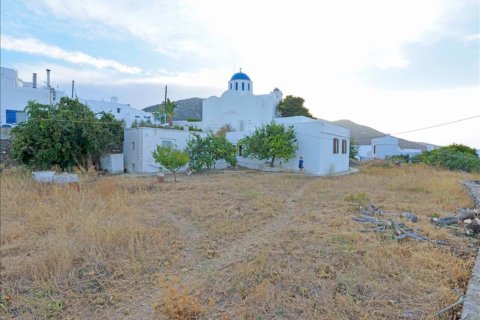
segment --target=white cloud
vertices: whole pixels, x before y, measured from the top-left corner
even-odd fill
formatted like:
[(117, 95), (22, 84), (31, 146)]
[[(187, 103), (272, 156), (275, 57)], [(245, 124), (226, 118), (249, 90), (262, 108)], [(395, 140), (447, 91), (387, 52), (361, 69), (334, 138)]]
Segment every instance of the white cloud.
[(470, 41), (480, 41), (480, 34), (470, 34), (472, 35), (465, 36), (465, 40)]
[(109, 68), (122, 73), (133, 74), (139, 74), (142, 70), (136, 67), (131, 67), (120, 63), (114, 60), (108, 59), (96, 58), (78, 51), (68, 51), (54, 45), (50, 45), (33, 38), (15, 38), (1, 34), (2, 49), (11, 51), (22, 52), (30, 54), (39, 55), (61, 60), (76, 64), (82, 64), (92, 66), (100, 69)]

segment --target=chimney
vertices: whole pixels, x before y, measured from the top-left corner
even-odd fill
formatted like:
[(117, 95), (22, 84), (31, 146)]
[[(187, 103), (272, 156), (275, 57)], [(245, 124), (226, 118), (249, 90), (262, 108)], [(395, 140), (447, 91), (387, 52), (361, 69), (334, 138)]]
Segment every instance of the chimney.
[(37, 74), (35, 73), (33, 73), (32, 86), (32, 88), (37, 88)]
[(50, 71), (51, 71), (50, 69), (46, 69), (47, 75), (47, 87), (51, 88), (50, 87)]

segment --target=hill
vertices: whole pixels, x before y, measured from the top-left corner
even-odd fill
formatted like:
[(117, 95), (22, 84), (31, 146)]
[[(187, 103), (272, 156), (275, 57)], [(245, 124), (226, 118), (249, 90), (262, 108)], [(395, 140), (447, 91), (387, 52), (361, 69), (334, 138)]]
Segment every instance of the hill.
[[(370, 127), (358, 124), (349, 120), (339, 120), (335, 121), (326, 121), (334, 124), (350, 129), (351, 135), (356, 140), (359, 145), (367, 145), (371, 144), (371, 139), (373, 138), (385, 136), (386, 134)], [(202, 106), (203, 98), (193, 97), (195, 98), (184, 99), (176, 101), (177, 107), (175, 110), (174, 119), (172, 120), (177, 121), (191, 119), (197, 119), (202, 120)], [(399, 146), (403, 149), (417, 149), (426, 150), (427, 144), (423, 143), (415, 142), (399, 138)], [(163, 103), (147, 107), (142, 110), (150, 112), (158, 111), (160, 107), (163, 107)]]
[[(330, 121), (331, 123), (350, 129), (351, 137), (355, 139), (359, 145), (367, 145), (371, 144), (371, 139), (374, 138), (385, 136), (386, 134), (379, 131), (370, 127), (358, 124), (349, 120), (338, 120), (336, 121)], [(417, 149), (426, 150), (426, 144), (411, 141), (399, 138), (399, 144), (400, 148), (405, 149)]]
[[(194, 98), (184, 99), (176, 101), (177, 107), (175, 110), (175, 112), (173, 120), (176, 121), (191, 119), (197, 119), (202, 120), (202, 103), (204, 99), (195, 97)], [(153, 112), (159, 110), (161, 106), (163, 109), (163, 103), (145, 107), (143, 110), (147, 112)]]

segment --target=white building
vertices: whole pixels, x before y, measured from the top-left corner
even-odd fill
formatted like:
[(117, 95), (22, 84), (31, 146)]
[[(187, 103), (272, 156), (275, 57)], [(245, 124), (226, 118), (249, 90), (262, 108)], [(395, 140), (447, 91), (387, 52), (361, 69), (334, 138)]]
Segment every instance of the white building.
[(387, 157), (402, 155), (415, 156), (423, 151), (420, 149), (404, 149), (400, 148), (398, 138), (387, 135), (387, 136), (371, 139), (371, 145), (358, 145), (358, 160), (370, 160), (375, 158), (380, 159), (384, 159)]
[(50, 80), (50, 70), (47, 69), (47, 80), (45, 86), (38, 84), (36, 72), (32, 76), (32, 82), (26, 82), (19, 78), (17, 70), (1, 67), (1, 75), (0, 114), (0, 126), (13, 126), (26, 120), (24, 109), (30, 100), (34, 100), (40, 103), (45, 104), (55, 103), (59, 101), (61, 97), (65, 96), (64, 91), (58, 91), (51, 87)]
[(213, 96), (203, 101), (202, 116), (202, 126), (204, 130), (216, 131), (224, 125), (229, 125), (234, 131), (245, 132), (253, 131), (254, 129), (272, 121), (277, 115), (277, 106), (282, 98), (282, 94), (280, 90), (276, 89), (269, 94), (257, 95), (253, 95), (253, 83), (245, 73), (240, 72), (233, 75), (228, 84), (228, 90), (223, 93), (220, 98)]
[[(124, 167), (128, 173), (150, 173), (159, 171), (159, 166), (155, 161), (151, 153), (156, 149), (157, 145), (166, 146), (174, 146), (180, 149), (185, 149), (188, 140), (193, 132), (185, 130), (154, 128), (132, 128), (124, 130), (124, 145), (123, 149), (124, 155)], [(194, 132), (202, 135), (206, 135), (202, 132)]]
[[(66, 96), (64, 91), (55, 90), (50, 83), (50, 70), (47, 69), (45, 86), (38, 84), (36, 72), (32, 76), (32, 82), (26, 82), (18, 78), (18, 72), (13, 69), (1, 67), (0, 121), (0, 126), (13, 126), (26, 120), (26, 116), (24, 110), (30, 100), (34, 100), (42, 104), (54, 104), (58, 102), (60, 98)], [(112, 97), (110, 101), (101, 101), (82, 98), (78, 98), (80, 102), (88, 105), (93, 112), (98, 113), (103, 111), (114, 115), (116, 119), (125, 120), (127, 128), (135, 121), (148, 120), (154, 121), (153, 116), (151, 113), (131, 107), (130, 104), (118, 103), (118, 98)]]
[(372, 139), (372, 143), (373, 155), (375, 158), (384, 159), (389, 156), (392, 156), (401, 154), (398, 142), (398, 138), (390, 136), (386, 136), (384, 137), (376, 138)]
[[(209, 131), (215, 132), (219, 129), (227, 125), (231, 128), (231, 132), (227, 132), (226, 138), (235, 145), (242, 138), (253, 133), (255, 129), (272, 122), (280, 123), (294, 128), (299, 148), (295, 158), (287, 162), (283, 159), (276, 159), (275, 163), (278, 170), (291, 171), (298, 171), (298, 161), (301, 155), (304, 160), (304, 171), (311, 174), (324, 175), (349, 171), (349, 146), (350, 130), (322, 121), (301, 116), (280, 118), (278, 112), (278, 104), (282, 98), (282, 93), (277, 88), (268, 94), (260, 95), (253, 95), (253, 83), (245, 73), (240, 72), (233, 75), (228, 84), (228, 89), (219, 97), (211, 97), (203, 101), (202, 121), (195, 124), (204, 130), (204, 134)], [(158, 168), (151, 155), (157, 145), (164, 145), (173, 144), (182, 150), (185, 146), (190, 134), (187, 130), (151, 129), (135, 129), (125, 130), (124, 152), (125, 156), (125, 168), (130, 172), (151, 172)], [(240, 165), (256, 169), (268, 168), (264, 161), (243, 158), (239, 153), (238, 160)]]
[(110, 113), (114, 115), (116, 119), (124, 120), (127, 128), (131, 128), (133, 121), (149, 121), (153, 122), (155, 121), (152, 113), (137, 109), (130, 106), (130, 104), (123, 103), (119, 103), (117, 97), (111, 97), (110, 101), (96, 100), (80, 98), (79, 99), (80, 102), (87, 105), (92, 111), (96, 113), (103, 112)]

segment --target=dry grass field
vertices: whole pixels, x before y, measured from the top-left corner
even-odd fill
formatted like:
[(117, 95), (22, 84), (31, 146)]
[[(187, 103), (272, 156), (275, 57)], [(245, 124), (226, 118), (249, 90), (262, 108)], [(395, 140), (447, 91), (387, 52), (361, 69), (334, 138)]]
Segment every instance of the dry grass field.
[[(449, 215), (458, 208), (472, 206), (472, 201), (461, 185), (463, 179), (480, 177), (419, 166), (385, 167), (371, 165), (362, 167), (359, 174), (330, 178), (320, 178), (289, 174), (272, 174), (248, 171), (222, 172), (180, 177), (178, 183), (168, 182), (158, 184), (153, 177), (83, 177), (79, 189), (35, 185), (28, 174), (19, 170), (4, 172), (1, 177), (1, 282), (0, 317), (19, 319), (380, 319), (398, 319), (406, 312), (414, 319), (435, 319), (434, 313), (457, 300), (464, 291), (471, 272), (478, 240), (455, 234), (454, 230), (434, 228), (428, 220), (432, 214)], [(447, 242), (444, 246), (410, 240), (398, 242), (380, 234), (359, 232), (364, 226), (353, 221), (360, 204), (371, 203), (389, 212), (412, 211), (420, 217), (417, 226), (426, 237)]]

